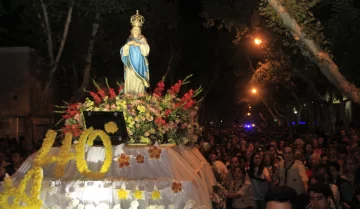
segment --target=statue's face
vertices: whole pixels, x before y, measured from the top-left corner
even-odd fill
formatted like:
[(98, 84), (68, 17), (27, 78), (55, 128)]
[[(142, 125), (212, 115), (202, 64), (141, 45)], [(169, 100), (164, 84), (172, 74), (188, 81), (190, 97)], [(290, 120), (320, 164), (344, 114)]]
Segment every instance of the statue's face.
[(131, 35), (135, 38), (137, 38), (141, 35), (141, 31), (140, 27), (133, 27), (131, 31)]

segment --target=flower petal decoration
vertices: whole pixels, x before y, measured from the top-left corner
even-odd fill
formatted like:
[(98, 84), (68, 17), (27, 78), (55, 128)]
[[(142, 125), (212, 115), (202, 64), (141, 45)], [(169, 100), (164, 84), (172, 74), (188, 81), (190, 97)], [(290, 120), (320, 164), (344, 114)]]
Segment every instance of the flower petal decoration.
[(137, 200), (133, 200), (130, 204), (130, 208), (128, 209), (137, 209), (139, 205), (139, 202)]
[(130, 165), (130, 161), (131, 157), (128, 155), (124, 153), (122, 153), (117, 159), (117, 160), (119, 167), (120, 168), (129, 167)]
[(178, 182), (173, 182), (171, 188), (174, 193), (177, 193), (182, 191), (182, 183)]
[(153, 145), (155, 146), (150, 147), (148, 150), (149, 157), (150, 159), (154, 159), (159, 160), (161, 156), (162, 151), (161, 147), (160, 149), (157, 142)]
[(145, 191), (144, 190), (136, 189), (137, 190), (133, 191), (133, 196), (134, 196), (136, 200), (144, 200), (145, 198)]
[(151, 199), (154, 200), (158, 200), (162, 198), (161, 196), (161, 192), (159, 190), (155, 190), (151, 192)]
[(130, 190), (128, 190), (126, 189), (126, 185), (124, 181), (121, 187), (118, 191), (117, 194), (118, 194), (118, 198), (121, 200), (130, 199)]
[(109, 122), (104, 125), (104, 130), (108, 133), (114, 134), (115, 133), (118, 131), (118, 127), (116, 123), (112, 121)]
[(140, 154), (139, 153), (136, 157), (136, 160), (138, 164), (140, 164), (144, 163), (144, 156)]
[(154, 189), (151, 193), (151, 199), (153, 200), (157, 200), (162, 199), (161, 193), (158, 189), (155, 183), (154, 185)]
[(129, 199), (130, 194), (129, 196), (129, 190), (127, 190), (123, 188), (122, 188), (118, 190), (117, 195), (118, 193), (118, 198), (121, 200)]
[(115, 156), (116, 157), (112, 160), (116, 161), (121, 169), (123, 168), (130, 167), (130, 162), (133, 156), (132, 155), (128, 155), (124, 152), (123, 147), (124, 146), (123, 144), (118, 146), (117, 145), (115, 153), (120, 153), (119, 155)]

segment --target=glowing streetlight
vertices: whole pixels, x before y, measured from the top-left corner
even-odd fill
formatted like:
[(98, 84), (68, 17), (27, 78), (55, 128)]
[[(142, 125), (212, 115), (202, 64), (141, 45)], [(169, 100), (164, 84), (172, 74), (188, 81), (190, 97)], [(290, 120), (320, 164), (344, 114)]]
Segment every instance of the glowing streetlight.
[(262, 42), (262, 40), (257, 38), (255, 40), (254, 38), (254, 42), (256, 45), (260, 45)]
[(252, 114), (249, 112), (246, 114), (249, 116)]
[(257, 89), (255, 88), (253, 88), (252, 91), (253, 94), (256, 94), (257, 93)]

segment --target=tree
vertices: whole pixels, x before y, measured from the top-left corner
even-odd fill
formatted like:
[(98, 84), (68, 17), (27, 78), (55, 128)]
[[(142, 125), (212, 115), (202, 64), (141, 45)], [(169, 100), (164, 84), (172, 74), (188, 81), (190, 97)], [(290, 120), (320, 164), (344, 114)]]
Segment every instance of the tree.
[(267, 0), (262, 3), (269, 3), (262, 6), (262, 14), (268, 18), (270, 26), (279, 29), (279, 31), (285, 31), (280, 29), (285, 27), (288, 35), (293, 37), (297, 42), (296, 45), (298, 45), (303, 55), (307, 57), (315, 63), (316, 63), (323, 75), (337, 88), (354, 102), (360, 105), (360, 95), (359, 91), (355, 85), (348, 82), (340, 72), (338, 67), (326, 50), (321, 49), (321, 45), (327, 45), (321, 29), (322, 29), (320, 22), (316, 20), (311, 10), (319, 1), (318, 0), (306, 1), (288, 0), (290, 1)]
[[(328, 121), (326, 126), (330, 127), (334, 127), (334, 120), (332, 116), (332, 103), (334, 98), (339, 98), (343, 107), (348, 100), (343, 99), (343, 87), (346, 86), (347, 92), (351, 91), (356, 95), (357, 89), (347, 81), (336, 71), (328, 71), (324, 74), (324, 67), (319, 70), (319, 66), (311, 63), (318, 63), (314, 56), (297, 34), (290, 30), (284, 25), (280, 15), (265, 1), (254, 1), (260, 8), (253, 8), (252, 14), (256, 14), (257, 10), (267, 20), (266, 25), (276, 34), (271, 33), (261, 36), (272, 41), (281, 42), (285, 48), (280, 46), (270, 47), (273, 51), (281, 50), (285, 54), (290, 57), (292, 68), (290, 72), (292, 76), (291, 80), (295, 85), (294, 93), (292, 98), (298, 97), (304, 103), (309, 101), (313, 102), (313, 106), (318, 105), (320, 109), (328, 119), (323, 118), (323, 121)], [(358, 9), (354, 8), (351, 0), (345, 1), (321, 1), (321, 5), (316, 1), (297, 1), (280, 1), (288, 9), (289, 13), (301, 26), (302, 31), (307, 34), (306, 39), (312, 39), (332, 57), (331, 51), (334, 54), (343, 70), (341, 71), (348, 77), (350, 82), (357, 82), (356, 77), (353, 73), (353, 68), (358, 59), (349, 58), (351, 54), (355, 56), (358, 46), (354, 43), (354, 38), (358, 36), (352, 33), (360, 34), (359, 23), (352, 24), (358, 17)], [(212, 4), (204, 2), (205, 13), (211, 17), (217, 19), (217, 23), (224, 21), (241, 21), (247, 23), (248, 32), (244, 37), (249, 37), (264, 34), (263, 19), (254, 18), (254, 15), (240, 18), (235, 16), (231, 17), (221, 12), (222, 7), (213, 7), (212, 10), (206, 8)], [(237, 7), (230, 1), (220, 0), (216, 3), (225, 5), (230, 4), (227, 8), (232, 8), (239, 13), (243, 13), (250, 9)], [(258, 76), (271, 78), (282, 71), (264, 70), (258, 72), (253, 76)], [(328, 8), (332, 8), (330, 15), (324, 15), (324, 10), (328, 12)], [(336, 86), (339, 90), (333, 88), (329, 85), (329, 81)], [(344, 30), (348, 31), (346, 36), (342, 38)], [(300, 93), (304, 90), (308, 93), (305, 96)], [(250, 56), (252, 60), (256, 59), (259, 60), (258, 57)], [(281, 87), (289, 90), (286, 86), (281, 85)], [(329, 97), (325, 98), (325, 93), (328, 93)], [(298, 55), (300, 52), (304, 57)], [(245, 47), (243, 50), (249, 51)], [(329, 72), (332, 76), (330, 79)], [(320, 19), (323, 24), (320, 24)]]

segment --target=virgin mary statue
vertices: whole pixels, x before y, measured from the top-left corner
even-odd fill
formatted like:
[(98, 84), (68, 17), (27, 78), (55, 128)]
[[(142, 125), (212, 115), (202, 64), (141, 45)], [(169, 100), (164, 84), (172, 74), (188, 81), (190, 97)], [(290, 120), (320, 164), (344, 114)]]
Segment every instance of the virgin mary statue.
[(130, 20), (132, 27), (131, 34), (126, 43), (120, 50), (121, 59), (124, 64), (124, 78), (125, 82), (124, 87), (124, 93), (129, 94), (136, 95), (140, 93), (144, 93), (149, 86), (149, 64), (147, 58), (150, 51), (150, 48), (145, 37), (141, 33), (141, 27), (144, 22), (144, 17), (140, 15), (138, 11), (137, 11), (136, 15), (132, 16)]

